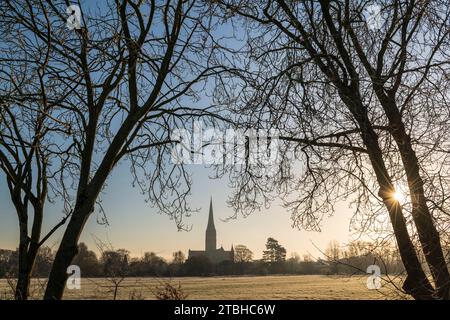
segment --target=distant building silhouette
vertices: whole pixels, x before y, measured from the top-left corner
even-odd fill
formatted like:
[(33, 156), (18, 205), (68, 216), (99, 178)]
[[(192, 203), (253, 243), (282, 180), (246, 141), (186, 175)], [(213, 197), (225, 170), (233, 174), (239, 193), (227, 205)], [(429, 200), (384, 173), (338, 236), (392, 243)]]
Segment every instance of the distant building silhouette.
[(205, 256), (213, 263), (218, 263), (224, 261), (234, 261), (234, 250), (232, 245), (230, 251), (225, 251), (221, 246), (218, 250), (216, 247), (217, 240), (215, 227), (214, 222), (213, 212), (212, 199), (210, 201), (209, 215), (207, 227), (206, 231), (205, 244), (205, 250), (189, 250), (188, 257)]

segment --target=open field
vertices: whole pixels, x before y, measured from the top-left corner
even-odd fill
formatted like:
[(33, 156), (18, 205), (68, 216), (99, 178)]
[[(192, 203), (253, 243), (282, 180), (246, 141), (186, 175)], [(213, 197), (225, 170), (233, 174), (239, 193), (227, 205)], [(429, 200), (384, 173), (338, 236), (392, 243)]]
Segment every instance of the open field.
[[(234, 277), (206, 277), (172, 278), (171, 283), (176, 286), (180, 284), (184, 292), (189, 295), (187, 299), (311, 299), (387, 299), (388, 289), (382, 287), (379, 291), (366, 289), (366, 276), (341, 277), (337, 276), (304, 275), (306, 276), (256, 276)], [(163, 278), (127, 278), (121, 283), (117, 299), (154, 299), (153, 293), (160, 282), (168, 279)], [(64, 299), (112, 299), (113, 295), (112, 285), (107, 279), (99, 278), (95, 279), (82, 279), (81, 290), (66, 290)], [(10, 291), (6, 280), (0, 278), (0, 298), (4, 299)], [(43, 286), (43, 281), (39, 281), (40, 285), (34, 279), (35, 296), (39, 296), (39, 287)]]

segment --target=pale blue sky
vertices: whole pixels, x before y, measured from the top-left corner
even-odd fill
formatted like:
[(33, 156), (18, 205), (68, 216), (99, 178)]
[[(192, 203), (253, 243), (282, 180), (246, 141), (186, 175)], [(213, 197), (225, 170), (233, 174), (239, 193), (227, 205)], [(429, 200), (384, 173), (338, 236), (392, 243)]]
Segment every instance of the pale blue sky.
[[(192, 207), (202, 208), (199, 212), (184, 221), (193, 227), (190, 232), (178, 232), (175, 223), (166, 216), (160, 215), (145, 201), (145, 197), (141, 195), (138, 188), (132, 189), (130, 176), (126, 161), (114, 170), (109, 180), (103, 196), (103, 204), (110, 226), (98, 225), (95, 215), (91, 216), (81, 238), (91, 249), (95, 249), (95, 236), (104, 241), (110, 241), (115, 248), (127, 248), (133, 256), (138, 256), (147, 251), (153, 251), (168, 259), (174, 251), (181, 250), (187, 253), (188, 249), (203, 249), (210, 195), (213, 197), (218, 246), (223, 245), (226, 250), (233, 244), (246, 244), (254, 253), (256, 258), (260, 258), (267, 238), (273, 237), (286, 247), (289, 256), (292, 251), (301, 254), (311, 253), (315, 256), (320, 256), (320, 252), (315, 247), (325, 248), (328, 242), (333, 239), (343, 242), (349, 241), (349, 220), (352, 213), (345, 204), (338, 205), (336, 216), (324, 220), (321, 233), (301, 231), (291, 228), (290, 214), (277, 202), (273, 203), (270, 209), (255, 213), (246, 218), (239, 216), (234, 220), (220, 221), (232, 215), (232, 209), (226, 206), (226, 200), (230, 192), (226, 185), (225, 181), (208, 179), (208, 170), (199, 165), (191, 167), (194, 181), (190, 203)], [(18, 244), (18, 222), (4, 180), (4, 176), (0, 174), (0, 248), (15, 248)], [(61, 219), (62, 213), (60, 208), (47, 204), (44, 229), (47, 230)], [(56, 250), (62, 229), (46, 243)], [(101, 6), (100, 0), (91, 2), (82, 2), (84, 7), (87, 4)]]
[[(286, 247), (289, 257), (292, 251), (301, 254), (311, 253), (315, 256), (320, 256), (320, 252), (315, 247), (325, 248), (328, 242), (333, 239), (346, 243), (349, 238), (349, 219), (352, 211), (343, 203), (339, 205), (335, 216), (324, 220), (321, 233), (301, 231), (291, 228), (290, 214), (276, 202), (267, 210), (255, 213), (245, 218), (238, 216), (235, 220), (222, 221), (234, 212), (225, 204), (230, 191), (223, 180), (208, 179), (208, 170), (199, 165), (193, 167), (193, 189), (190, 203), (201, 210), (185, 220), (193, 229), (188, 232), (184, 231), (178, 232), (174, 221), (170, 220), (168, 216), (160, 215), (145, 201), (145, 197), (139, 193), (139, 189), (131, 187), (131, 177), (125, 162), (113, 172), (102, 197), (105, 210), (108, 217), (109, 226), (98, 225), (95, 214), (91, 216), (81, 238), (91, 248), (95, 249), (95, 236), (104, 241), (110, 241), (115, 248), (128, 248), (133, 256), (138, 256), (147, 251), (153, 251), (166, 258), (170, 258), (173, 251), (182, 250), (187, 254), (188, 249), (203, 249), (209, 201), (211, 195), (213, 199), (218, 246), (223, 245), (226, 250), (233, 244), (246, 244), (254, 253), (256, 259), (261, 256), (267, 237), (273, 237)], [(18, 223), (2, 176), (0, 187), (0, 248), (16, 248), (18, 243)], [(45, 229), (47, 230), (62, 216), (61, 210), (49, 204), (46, 212)], [(61, 236), (59, 231), (47, 243), (55, 249)]]

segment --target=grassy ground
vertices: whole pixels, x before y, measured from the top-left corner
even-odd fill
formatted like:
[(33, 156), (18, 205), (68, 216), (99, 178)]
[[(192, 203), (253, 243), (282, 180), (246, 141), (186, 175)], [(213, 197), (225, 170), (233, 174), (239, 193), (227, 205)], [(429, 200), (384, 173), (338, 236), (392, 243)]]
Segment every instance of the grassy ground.
[[(183, 291), (188, 295), (188, 299), (316, 299), (386, 299), (392, 296), (391, 291), (384, 287), (379, 290), (367, 290), (366, 283), (367, 277), (363, 276), (348, 277), (309, 275), (305, 276), (273, 276), (219, 277), (197, 278), (175, 278), (171, 279), (161, 278), (125, 278), (118, 289), (117, 299), (154, 299), (154, 294), (156, 287), (166, 280), (170, 280), (172, 285), (176, 286), (180, 284)], [(101, 279), (82, 279), (81, 290), (70, 290), (66, 289), (64, 299), (112, 299), (114, 295), (114, 286), (109, 280)], [(10, 289), (6, 280), (0, 278), (0, 299), (6, 299), (10, 293)], [(33, 294), (36, 298), (42, 295), (42, 288), (46, 286), (44, 281), (33, 280)]]

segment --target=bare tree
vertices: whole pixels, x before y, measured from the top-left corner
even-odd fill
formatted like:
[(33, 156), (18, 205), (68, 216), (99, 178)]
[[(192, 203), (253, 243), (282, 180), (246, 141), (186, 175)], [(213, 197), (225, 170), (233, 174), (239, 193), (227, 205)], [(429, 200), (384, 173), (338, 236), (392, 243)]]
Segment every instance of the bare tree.
[[(61, 145), (55, 137), (60, 132), (67, 132), (67, 126), (55, 117), (55, 107), (64, 97), (64, 92), (58, 89), (52, 79), (48, 67), (50, 48), (31, 42), (23, 41), (22, 36), (23, 28), (17, 28), (7, 19), (0, 24), (0, 31), (3, 43), (0, 54), (0, 168), (5, 178), (7, 187), (19, 221), (19, 239), (18, 252), (19, 258), (15, 299), (25, 300), (29, 297), (30, 280), (39, 249), (68, 218), (69, 212), (65, 213), (61, 221), (47, 231), (43, 233), (44, 207), (48, 201), (52, 202), (57, 197), (62, 204), (67, 196), (64, 182), (61, 178), (61, 169), (64, 164), (66, 150), (61, 149)], [(6, 6), (2, 3), (0, 10), (2, 16), (7, 15)], [(32, 55), (34, 49), (39, 51), (41, 56)]]
[[(438, 12), (427, 2), (408, 1), (405, 5), (398, 1), (380, 8), (380, 15), (384, 15), (386, 27), (383, 35), (377, 34), (363, 35), (354, 30), (355, 21), (362, 18), (357, 13), (365, 9), (363, 4), (351, 8), (348, 1), (344, 4), (332, 6), (326, 1), (321, 1), (321, 9), (329, 30), (333, 36), (337, 45), (345, 39), (350, 40), (350, 49), (345, 49), (348, 56), (350, 51), (355, 51), (361, 64), (368, 75), (375, 93), (387, 119), (389, 132), (395, 141), (403, 164), (412, 204), (411, 212), (423, 251), (435, 283), (438, 297), (449, 298), (450, 278), (441, 247), (439, 235), (428, 207), (424, 187), (424, 180), (420, 171), (420, 164), (412, 144), (411, 133), (407, 132), (406, 126), (409, 118), (414, 115), (404, 110), (418, 108), (414, 105), (421, 103), (413, 100), (425, 95), (435, 95), (436, 91), (417, 91), (427, 89), (420, 86), (426, 79), (431, 80), (437, 74), (431, 70), (438, 65), (445, 66), (448, 62), (438, 57), (443, 42), (448, 41), (450, 12), (447, 10)], [(345, 28), (339, 32), (332, 17), (335, 12), (343, 15)], [(427, 48), (420, 48), (423, 31), (428, 34)], [(365, 51), (366, 45), (372, 45), (371, 49)], [(374, 62), (369, 60), (369, 55), (375, 57)], [(378, 48), (374, 47), (381, 39), (381, 44)], [(429, 15), (428, 19), (423, 15)], [(425, 106), (419, 106), (420, 110)]]
[(341, 253), (342, 255), (342, 250), (338, 241), (334, 240), (333, 240), (331, 241), (330, 241), (324, 253), (328, 261), (332, 266), (334, 274), (338, 274), (339, 270), (339, 260), (342, 258)]
[(181, 251), (176, 251), (175, 253), (174, 251), (173, 255), (172, 264), (181, 265), (185, 262), (186, 258), (184, 253)]
[(236, 245), (234, 248), (234, 258), (235, 262), (239, 263), (243, 264), (241, 263), (251, 262), (253, 259), (253, 252), (244, 245)]
[(58, 119), (69, 125), (71, 133), (60, 137), (69, 145), (75, 146), (67, 151), (70, 159), (64, 167), (64, 178), (77, 190), (70, 203), (70, 219), (56, 254), (45, 295), (45, 299), (61, 299), (67, 277), (66, 271), (77, 251), (77, 244), (85, 224), (96, 208), (102, 213), (99, 197), (112, 170), (122, 160), (129, 161), (135, 184), (139, 186), (152, 204), (175, 220), (178, 227), (184, 228), (182, 217), (192, 211), (187, 202), (191, 180), (183, 165), (171, 165), (170, 152), (173, 145), (179, 141), (171, 138), (171, 131), (179, 127), (189, 127), (191, 121), (196, 118), (215, 116), (199, 99), (197, 92), (207, 90), (209, 86), (207, 79), (223, 70), (217, 63), (216, 51), (220, 46), (213, 37), (212, 18), (209, 5), (199, 1), (135, 1), (127, 0), (107, 2), (96, 8), (81, 8), (82, 14), (81, 27), (70, 31), (66, 26), (66, 10), (69, 3), (65, 1), (29, 1), (7, 1), (7, 19), (17, 28), (24, 28), (21, 41), (32, 38), (51, 49), (49, 65), (57, 85), (68, 90), (73, 94), (59, 103)]
[[(419, 160), (412, 147), (411, 134), (427, 132), (433, 124), (425, 108), (417, 108), (411, 99), (429, 102), (433, 95), (448, 88), (444, 81), (442, 87), (435, 87), (433, 76), (443, 80), (447, 54), (440, 47), (448, 41), (448, 8), (415, 1), (387, 3), (380, 8), (388, 15), (380, 31), (372, 32), (364, 21), (363, 14), (368, 2), (332, 1), (303, 1), (289, 2), (277, 0), (249, 4), (238, 1), (219, 1), (225, 12), (225, 19), (238, 15), (249, 29), (247, 59), (237, 77), (238, 88), (243, 88), (237, 97), (232, 95), (233, 85), (226, 84), (216, 95), (224, 103), (235, 103), (241, 127), (274, 128), (280, 131), (279, 140), (283, 142), (284, 150), (280, 152), (284, 158), (275, 174), (267, 175), (263, 164), (245, 164), (242, 170), (235, 170), (232, 184), (238, 188), (231, 202), (239, 211), (250, 212), (259, 206), (256, 198), (261, 197), (266, 205), (273, 199), (272, 192), (282, 193), (287, 207), (291, 209), (294, 225), (319, 230), (321, 218), (333, 211), (335, 202), (349, 199), (357, 206), (353, 222), (360, 222), (361, 232), (371, 228), (385, 233), (386, 226), (380, 216), (383, 206), (388, 210), (390, 221), (407, 274), (403, 289), (417, 299), (448, 298), (449, 275), (443, 257), (438, 231), (426, 202), (437, 194), (442, 195), (446, 189), (444, 166), (447, 160), (436, 153), (430, 157), (430, 150)], [(420, 168), (431, 165), (438, 157), (442, 160), (439, 174), (428, 180), (434, 188), (425, 197)], [(407, 181), (411, 201), (412, 224), (408, 228), (409, 206), (404, 206), (395, 198), (397, 183)], [(435, 287), (428, 280), (414, 246), (412, 234), (416, 229), (419, 236), (420, 245), (432, 274)], [(421, 47), (423, 35), (427, 29), (432, 36), (430, 46)], [(448, 131), (448, 123), (441, 123), (432, 130)], [(405, 122), (412, 118), (416, 120), (407, 132)], [(433, 82), (424, 94), (423, 87), (428, 78)], [(431, 143), (441, 143), (434, 134), (429, 136)], [(297, 160), (296, 165), (291, 165), (289, 170), (283, 164)], [(434, 75), (430, 77), (431, 66), (436, 68)], [(419, 120), (427, 120), (418, 128)], [(432, 172), (421, 173), (427, 176)]]
[(181, 283), (178, 283), (178, 285), (173, 284), (172, 281), (168, 280), (161, 280), (154, 290), (153, 291), (154, 296), (158, 300), (185, 300), (189, 297), (188, 296), (184, 291), (181, 286)]
[(103, 272), (108, 282), (112, 285), (108, 292), (112, 293), (113, 300), (116, 300), (120, 289), (124, 280), (128, 273), (129, 252), (124, 249), (120, 249), (116, 250), (110, 243), (106, 243), (97, 239), (96, 241), (98, 250), (99, 250), (101, 256), (100, 261), (103, 268)]

